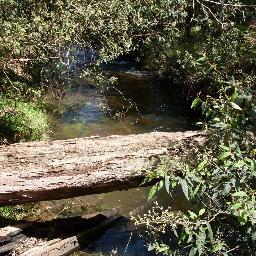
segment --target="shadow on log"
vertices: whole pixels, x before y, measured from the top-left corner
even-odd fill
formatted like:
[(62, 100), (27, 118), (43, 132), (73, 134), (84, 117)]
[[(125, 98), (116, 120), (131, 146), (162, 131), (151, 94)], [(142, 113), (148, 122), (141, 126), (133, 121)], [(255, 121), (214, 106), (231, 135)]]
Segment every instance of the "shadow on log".
[(17, 226), (8, 226), (0, 229), (0, 255), (11, 255), (34, 256), (46, 255), (48, 256), (55, 255), (53, 256), (68, 255), (82, 247), (86, 246), (91, 242), (98, 238), (113, 224), (121, 218), (123, 218), (113, 212), (103, 214), (99, 214), (93, 217), (86, 219), (79, 217), (75, 217), (42, 222), (29, 222), (21, 224)]
[(35, 142), (14, 144), (9, 146), (0, 146), (0, 206), (20, 204), (30, 202), (59, 199), (91, 194), (107, 192), (132, 188), (140, 185), (148, 171), (156, 168), (160, 158), (167, 156), (171, 152), (175, 152), (175, 144), (183, 140), (187, 140), (195, 144), (203, 138), (198, 132), (186, 131), (188, 132), (177, 132), (169, 133), (159, 132), (135, 135), (119, 136), (111, 136), (103, 138), (95, 137), (43, 142)]

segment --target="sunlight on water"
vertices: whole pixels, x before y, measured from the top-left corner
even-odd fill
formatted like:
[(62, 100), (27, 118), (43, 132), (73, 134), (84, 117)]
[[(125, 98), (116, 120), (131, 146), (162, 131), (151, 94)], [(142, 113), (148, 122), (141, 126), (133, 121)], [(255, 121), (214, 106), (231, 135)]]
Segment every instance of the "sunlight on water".
[[(86, 84), (84, 81), (75, 82), (67, 96), (63, 101), (74, 102), (74, 106), (65, 110), (60, 117), (52, 117), (52, 122), (54, 129), (53, 139), (66, 139), (80, 137), (118, 135), (134, 134), (157, 131), (179, 131), (192, 129), (191, 122), (185, 107), (185, 102), (175, 90), (171, 90), (170, 85), (157, 82), (150, 79), (143, 79), (139, 76), (133, 76), (129, 75), (121, 76), (119, 82), (115, 87), (105, 88), (96, 88)], [(64, 217), (78, 215), (87, 216), (88, 214), (100, 212), (111, 209), (117, 209), (120, 215), (127, 217), (112, 227), (97, 241), (88, 248), (86, 252), (78, 252), (74, 255), (102, 255), (101, 253), (108, 255), (115, 250), (121, 256), (125, 251), (125, 255), (153, 255), (145, 249), (144, 242), (139, 236), (140, 231), (135, 231), (135, 228), (129, 220), (130, 212), (136, 215), (145, 211), (150, 207), (147, 197), (150, 188), (137, 188), (124, 191), (118, 191), (97, 195), (84, 196), (72, 199), (66, 199), (44, 204), (44, 208), (50, 210), (45, 213), (45, 218), (58, 217)], [(172, 204), (174, 210), (186, 207), (186, 201), (183, 196), (177, 194)], [(170, 204), (170, 198), (163, 193), (159, 199), (161, 204)], [(83, 104), (78, 103), (80, 98), (85, 99)], [(130, 245), (127, 247), (128, 240)], [(132, 233), (134, 237), (130, 237)]]
[(54, 139), (63, 139), (79, 137), (94, 136), (100, 136), (133, 134), (157, 131), (178, 131), (191, 129), (190, 121), (186, 112), (185, 102), (178, 93), (170, 89), (170, 85), (166, 84), (162, 84), (158, 82), (145, 79), (127, 78), (122, 77), (116, 87), (102, 88), (97, 88), (87, 85), (84, 81), (76, 82), (74, 87), (71, 88), (68, 96), (62, 101), (69, 101), (69, 97), (85, 97), (85, 103), (73, 109), (64, 111), (60, 118), (54, 119)]

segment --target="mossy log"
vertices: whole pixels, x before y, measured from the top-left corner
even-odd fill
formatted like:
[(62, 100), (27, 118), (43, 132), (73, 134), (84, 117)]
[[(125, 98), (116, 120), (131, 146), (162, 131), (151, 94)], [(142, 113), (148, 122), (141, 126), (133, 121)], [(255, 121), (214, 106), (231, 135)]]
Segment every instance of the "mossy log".
[(168, 155), (169, 152), (175, 148), (175, 144), (185, 139), (191, 140), (192, 143), (200, 138), (200, 133), (196, 132), (189, 131), (169, 133), (159, 132), (135, 135), (119, 136), (111, 136), (102, 138), (96, 137), (81, 138), (66, 140), (22, 143), (0, 146), (0, 206), (20, 204), (30, 202), (59, 199), (91, 194), (108, 192), (117, 190), (121, 190), (139, 186), (143, 180), (148, 170), (155, 168), (161, 157)]

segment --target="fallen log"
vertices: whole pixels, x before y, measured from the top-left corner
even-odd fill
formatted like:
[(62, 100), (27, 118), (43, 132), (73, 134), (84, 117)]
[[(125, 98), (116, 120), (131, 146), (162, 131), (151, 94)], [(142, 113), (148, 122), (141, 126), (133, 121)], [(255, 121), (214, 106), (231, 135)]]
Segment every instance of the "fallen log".
[(60, 256), (69, 255), (81, 248), (81, 247), (84, 243), (85, 240), (89, 239), (97, 233), (98, 235), (106, 230), (106, 229), (120, 218), (120, 216), (116, 215), (115, 215), (108, 218), (98, 225), (78, 234), (68, 238), (62, 239), (59, 238), (48, 241), (43, 242), (36, 245), (31, 248), (20, 254), (20, 256)]
[(96, 215), (87, 219), (80, 217), (74, 217), (54, 220), (43, 222), (33, 222), (25, 223), (24, 228), (21, 229), (13, 226), (8, 226), (0, 229), (0, 255), (10, 255), (33, 256), (58, 256), (69, 255), (80, 248), (87, 245), (101, 235), (112, 225), (122, 217), (116, 213), (116, 209), (102, 214)]
[(10, 241), (13, 237), (20, 233), (21, 233), (21, 229), (16, 227), (8, 226), (7, 226), (3, 228), (0, 228), (0, 244), (3, 243)]
[(61, 240), (63, 239), (55, 239), (50, 241), (39, 243), (41, 244), (37, 245), (21, 254), (19, 255), (22, 256), (60, 256), (69, 255), (71, 254), (80, 248), (78, 240), (76, 236), (68, 238)]
[(199, 132), (185, 132), (167, 133), (161, 132), (135, 135), (119, 136), (111, 136), (103, 138), (96, 137), (82, 138), (55, 141), (39, 142), (20, 143), (7, 146), (6, 145), (0, 146), (0, 206), (20, 204), (30, 202), (59, 199), (91, 194), (108, 192), (116, 190), (121, 190), (139, 186), (143, 180), (147, 171), (155, 167), (160, 158), (167, 155), (170, 149), (171, 144), (187, 139), (194, 141), (201, 137)]
[(27, 238), (25, 235), (21, 234), (22, 230), (20, 228), (9, 226), (7, 226), (3, 228), (0, 228), (0, 255), (7, 255), (8, 252), (12, 250), (16, 247), (18, 243)]

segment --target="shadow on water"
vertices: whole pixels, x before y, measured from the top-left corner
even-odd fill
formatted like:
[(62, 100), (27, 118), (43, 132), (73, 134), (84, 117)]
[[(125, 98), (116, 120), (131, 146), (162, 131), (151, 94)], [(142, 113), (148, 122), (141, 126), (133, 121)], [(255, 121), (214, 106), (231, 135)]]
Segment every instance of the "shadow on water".
[(118, 84), (112, 87), (95, 88), (82, 81), (75, 82), (68, 95), (64, 100), (68, 101), (70, 97), (77, 98), (85, 97), (85, 102), (81, 105), (79, 104), (77, 108), (69, 109), (63, 112), (61, 118), (53, 119), (54, 129), (53, 139), (63, 139), (90, 136), (100, 136), (132, 134), (142, 133), (156, 131), (179, 131), (192, 129), (185, 101), (177, 91), (171, 90), (170, 85), (161, 83), (152, 79), (138, 78), (137, 76), (121, 75)]
[[(90, 136), (100, 136), (134, 134), (157, 131), (180, 131), (193, 129), (186, 105), (186, 103), (182, 96), (168, 84), (164, 84), (134, 73), (119, 73), (119, 83), (113, 87), (98, 88), (91, 86), (82, 81), (75, 81), (67, 96), (63, 101), (69, 101), (74, 102), (73, 107), (65, 109), (62, 114), (52, 118), (52, 122), (54, 129), (53, 139), (65, 139)], [(139, 235), (145, 231), (139, 230), (135, 231), (135, 228), (129, 220), (129, 213), (138, 214), (142, 213), (148, 209), (150, 205), (147, 201), (147, 196), (150, 188), (137, 188), (126, 191), (118, 191), (104, 194), (87, 196), (66, 200), (62, 200), (43, 206), (45, 209), (49, 208), (48, 217), (51, 211), (52, 217), (61, 217), (87, 214), (91, 211), (95, 212), (114, 208), (118, 208), (120, 214), (126, 217), (120, 221), (107, 231), (102, 237), (92, 244), (83, 252), (78, 252), (74, 255), (101, 255), (100, 253), (108, 255), (112, 252), (112, 255), (154, 255), (147, 251), (144, 240)], [(174, 209), (181, 209), (186, 208), (186, 201), (180, 192), (176, 194), (175, 199), (171, 204)], [(159, 198), (162, 204), (170, 204), (170, 197), (163, 193)], [(63, 211), (66, 205), (71, 205), (72, 211)], [(80, 98), (85, 98), (82, 104), (78, 102)]]

